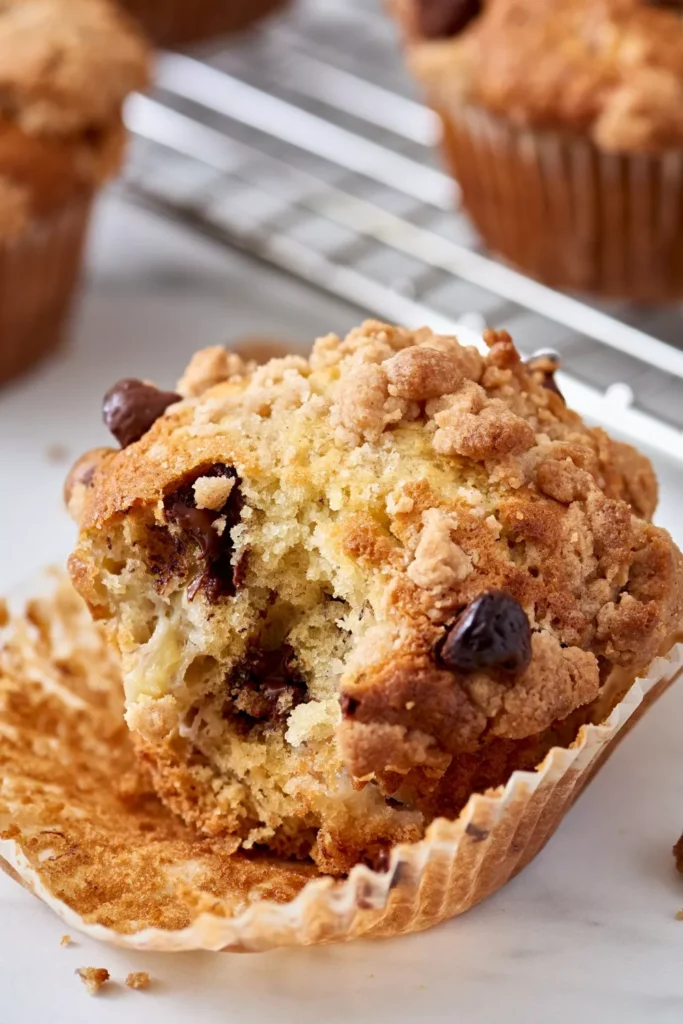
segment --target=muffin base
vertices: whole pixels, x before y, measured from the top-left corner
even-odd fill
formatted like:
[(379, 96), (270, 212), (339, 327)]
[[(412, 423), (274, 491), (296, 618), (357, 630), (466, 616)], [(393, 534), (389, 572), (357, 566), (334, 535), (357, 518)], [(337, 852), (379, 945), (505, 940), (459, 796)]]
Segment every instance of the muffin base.
[(141, 24), (143, 28), (156, 43), (167, 46), (195, 42), (218, 35), (241, 30), (285, 4), (286, 0), (122, 0), (123, 5)]
[(678, 645), (653, 663), (647, 676), (637, 681), (601, 725), (583, 725), (569, 748), (554, 747), (535, 771), (515, 771), (503, 788), (472, 795), (457, 820), (436, 819), (421, 842), (394, 846), (384, 872), (357, 865), (343, 881), (320, 875), (312, 865), (230, 851), (229, 843), (198, 836), (162, 807), (136, 769), (130, 737), (122, 720), (122, 691), (117, 660), (73, 591), (64, 582), (53, 597), (30, 601), (26, 614), (13, 621), (0, 652), (0, 770), (7, 783), (0, 805), (0, 867), (50, 905), (70, 927), (118, 945), (159, 950), (201, 949), (247, 951), (348, 940), (355, 937), (387, 937), (423, 930), (468, 910), (500, 888), (530, 862), (550, 838), (577, 797), (631, 726), (682, 671), (683, 646)]
[(454, 103), (447, 108), (437, 102), (433, 105), (443, 121), (443, 148), (446, 160), (461, 189), (463, 205), (488, 246), (497, 254), (541, 282), (555, 288), (589, 292), (604, 297), (646, 302), (671, 301), (683, 298), (683, 150), (660, 155), (604, 153), (586, 139), (560, 133), (531, 131), (475, 107)]
[(61, 209), (28, 223), (17, 238), (0, 245), (0, 381), (4, 381), (20, 373), (44, 354), (58, 345), (62, 339), (78, 280), (93, 197), (88, 193), (77, 198)]

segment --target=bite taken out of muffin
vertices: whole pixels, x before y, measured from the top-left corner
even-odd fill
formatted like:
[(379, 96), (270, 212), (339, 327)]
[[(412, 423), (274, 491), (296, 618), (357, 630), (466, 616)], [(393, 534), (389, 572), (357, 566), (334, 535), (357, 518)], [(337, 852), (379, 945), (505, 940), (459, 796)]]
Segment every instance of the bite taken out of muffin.
[(481, 351), (425, 329), (413, 332), (370, 320), (341, 339), (333, 334), (316, 340), (309, 358), (289, 355), (258, 366), (220, 348), (198, 352), (173, 393), (139, 381), (118, 382), (105, 399), (105, 419), (122, 447), (87, 453), (67, 480), (67, 500), (80, 532), (69, 566), (74, 583), (121, 653), (129, 728), (163, 802), (202, 833), (232, 837), (235, 849), (265, 846), (286, 857), (312, 857), (322, 871), (341, 875), (360, 861), (379, 867), (393, 843), (420, 839), (434, 817), (455, 817), (471, 794), (505, 782), (516, 768), (535, 768), (553, 746), (572, 744), (582, 723), (602, 721), (656, 656), (672, 647), (683, 616), (683, 558), (667, 533), (651, 523), (657, 486), (648, 460), (567, 409), (544, 362), (525, 365), (506, 332), (487, 331)]

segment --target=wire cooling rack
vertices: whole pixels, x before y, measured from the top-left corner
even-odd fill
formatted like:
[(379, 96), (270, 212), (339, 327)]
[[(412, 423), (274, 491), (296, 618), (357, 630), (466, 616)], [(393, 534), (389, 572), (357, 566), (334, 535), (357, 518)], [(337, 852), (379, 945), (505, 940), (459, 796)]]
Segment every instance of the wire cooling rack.
[(683, 314), (679, 306), (649, 312), (618, 303), (600, 307), (546, 288), (486, 255), (458, 204), (457, 185), (437, 166), (438, 121), (415, 97), (402, 65), (394, 27), (377, 0), (301, 0), (295, 8), (238, 39), (183, 54), (166, 53), (159, 56), (155, 89), (149, 96), (134, 95), (125, 114), (135, 145), (123, 186), (129, 198), (224, 243), (241, 248), (377, 316), (412, 326), (425, 325), (472, 339), (486, 326), (508, 328), (524, 353), (550, 347), (560, 353), (565, 371), (560, 380), (568, 401), (582, 413), (683, 463)]

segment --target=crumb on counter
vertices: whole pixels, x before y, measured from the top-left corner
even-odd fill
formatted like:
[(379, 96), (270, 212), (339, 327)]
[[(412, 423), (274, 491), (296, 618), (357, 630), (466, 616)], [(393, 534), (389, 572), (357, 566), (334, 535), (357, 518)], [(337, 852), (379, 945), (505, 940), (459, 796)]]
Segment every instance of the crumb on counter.
[(72, 945), (72, 940), (70, 934), (63, 934), (60, 939), (60, 946), (65, 947)]
[(143, 990), (149, 988), (151, 981), (149, 974), (146, 972), (132, 972), (127, 975), (125, 982), (127, 987), (138, 990)]
[(49, 462), (59, 464), (66, 462), (70, 457), (70, 453), (68, 448), (65, 444), (58, 442), (49, 445), (45, 450), (45, 456)]
[(75, 974), (79, 976), (90, 995), (95, 995), (105, 983), (109, 981), (110, 975), (107, 969), (95, 967), (83, 967), (75, 969)]

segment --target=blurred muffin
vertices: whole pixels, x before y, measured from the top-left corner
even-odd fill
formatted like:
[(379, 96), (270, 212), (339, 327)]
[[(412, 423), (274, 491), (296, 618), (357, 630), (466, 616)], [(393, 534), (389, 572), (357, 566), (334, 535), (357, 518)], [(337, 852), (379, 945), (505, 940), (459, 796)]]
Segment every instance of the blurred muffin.
[(242, 30), (255, 21), (285, 4), (286, 0), (120, 0), (124, 7), (132, 13), (155, 42), (166, 46), (196, 41), (220, 34)]
[(444, 154), (461, 187), (464, 205), (490, 248), (548, 285), (646, 301), (673, 299), (683, 296), (683, 22), (680, 4), (657, 4), (636, 0), (396, 0), (393, 6), (405, 33), (409, 64), (444, 123)]
[(147, 48), (122, 15), (103, 0), (5, 0), (0, 6), (0, 381), (15, 375), (60, 340), (79, 273), (84, 239), (94, 194), (102, 183), (119, 169), (125, 138), (120, 109), (127, 92), (146, 84)]

